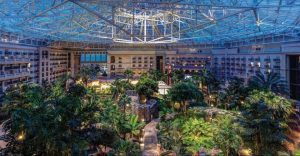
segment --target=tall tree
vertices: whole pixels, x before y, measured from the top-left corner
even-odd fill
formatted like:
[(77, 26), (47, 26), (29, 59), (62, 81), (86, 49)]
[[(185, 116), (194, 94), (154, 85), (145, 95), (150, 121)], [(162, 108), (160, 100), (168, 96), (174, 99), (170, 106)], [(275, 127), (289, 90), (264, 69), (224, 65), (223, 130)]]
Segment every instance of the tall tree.
[(129, 81), (129, 79), (131, 79), (133, 77), (134, 73), (131, 69), (126, 69), (124, 72), (124, 74), (127, 80)]
[(295, 113), (294, 110), (292, 102), (284, 97), (277, 95), (274, 93), (270, 91), (265, 91), (253, 90), (250, 95), (246, 100), (246, 106), (248, 106), (254, 103), (262, 102), (267, 105), (273, 115), (274, 118), (279, 120), (286, 121), (291, 114)]
[(116, 79), (116, 80), (112, 82), (111, 87), (111, 91), (114, 99), (116, 100), (121, 96), (119, 95), (126, 94), (124, 93), (128, 90), (133, 90), (134, 88), (134, 87), (129, 81), (118, 79)]
[(187, 102), (191, 100), (196, 100), (199, 102), (203, 101), (203, 95), (193, 83), (187, 82), (180, 82), (176, 84), (168, 91), (168, 96), (170, 97), (172, 101), (175, 101), (180, 103), (180, 105), (182, 112), (186, 113), (187, 107)]
[(219, 104), (222, 104), (226, 110), (236, 108), (241, 108), (241, 107), (245, 100), (248, 95), (248, 88), (244, 86), (244, 80), (240, 78), (235, 77), (230, 80), (227, 88), (225, 88), (223, 93), (220, 93), (220, 97), (221, 103)]
[(240, 149), (240, 148), (242, 145), (242, 139), (239, 133), (240, 129), (239, 125), (236, 123), (235, 122), (234, 118), (228, 115), (221, 115), (214, 119), (214, 123), (216, 124), (216, 129), (215, 129), (213, 137), (214, 143), (218, 148), (220, 148), (225, 156), (236, 155)]
[(82, 67), (81, 67), (78, 75), (77, 76), (78, 78), (82, 80), (83, 84), (85, 84), (86, 87), (87, 85), (89, 80), (96, 77), (98, 73), (98, 71), (93, 67), (84, 66)]
[(36, 85), (22, 85), (17, 96), (13, 96), (15, 92), (8, 92), (7, 99), (5, 106), (9, 113), (10, 117), (4, 124), (4, 129), (6, 133), (3, 137), (9, 144), (5, 150), (7, 153), (30, 155), (65, 155), (78, 153), (87, 146), (88, 142), (84, 136), (86, 129), (97, 121), (96, 114), (98, 114), (99, 110), (97, 101), (91, 102), (84, 87), (75, 84), (72, 89), (66, 90), (60, 81), (51, 86), (51, 94), (45, 94), (47, 93), (43, 87)]
[(212, 124), (205, 121), (201, 118), (188, 118), (184, 123), (182, 126), (183, 138), (183, 142), (187, 147), (187, 151), (194, 153), (195, 153), (200, 150), (201, 147), (203, 147), (207, 149), (212, 149), (214, 144), (213, 141), (213, 135), (214, 127)]
[(254, 90), (267, 90), (272, 91), (276, 93), (284, 94), (288, 94), (289, 91), (288, 90), (287, 84), (285, 81), (281, 79), (279, 74), (274, 72), (271, 72), (265, 75), (261, 72), (260, 72), (255, 75), (256, 76), (251, 77), (249, 81), (248, 86)]
[(171, 75), (172, 79), (172, 80), (174, 84), (184, 80), (185, 76), (185, 74), (183, 70), (173, 70)]
[(142, 95), (147, 97), (145, 98), (149, 98), (154, 94), (152, 93), (158, 92), (158, 82), (148, 77), (144, 77), (139, 80), (139, 81), (136, 85), (136, 89), (137, 93), (141, 96)]
[(242, 135), (244, 141), (249, 148), (251, 148), (255, 155), (277, 155), (277, 152), (287, 150), (282, 143), (288, 141), (287, 137), (285, 133), (287, 129), (287, 118), (292, 111), (292, 106), (290, 102), (282, 97), (276, 95), (270, 91), (266, 92), (262, 91), (255, 91), (246, 99), (246, 108), (242, 112), (242, 118), (240, 118), (240, 123), (243, 128)]
[(205, 69), (202, 73), (201, 81), (204, 87), (205, 85), (206, 89), (206, 93), (209, 95), (214, 94), (218, 91), (220, 90), (220, 84), (221, 84), (220, 82), (215, 75), (215, 74), (206, 70)]

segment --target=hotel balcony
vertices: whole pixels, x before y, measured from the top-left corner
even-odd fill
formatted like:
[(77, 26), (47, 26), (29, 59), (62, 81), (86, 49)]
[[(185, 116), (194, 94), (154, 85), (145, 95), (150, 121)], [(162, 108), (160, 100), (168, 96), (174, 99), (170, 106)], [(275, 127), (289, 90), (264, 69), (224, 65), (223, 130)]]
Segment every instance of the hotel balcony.
[(28, 71), (18, 71), (20, 72), (10, 73), (0, 73), (0, 81), (2, 81), (6, 80), (19, 78), (23, 77), (27, 77), (30, 76), (30, 72)]
[(7, 57), (1, 56), (0, 59), (0, 64), (15, 64), (26, 63), (30, 63), (30, 59), (28, 58), (21, 58)]

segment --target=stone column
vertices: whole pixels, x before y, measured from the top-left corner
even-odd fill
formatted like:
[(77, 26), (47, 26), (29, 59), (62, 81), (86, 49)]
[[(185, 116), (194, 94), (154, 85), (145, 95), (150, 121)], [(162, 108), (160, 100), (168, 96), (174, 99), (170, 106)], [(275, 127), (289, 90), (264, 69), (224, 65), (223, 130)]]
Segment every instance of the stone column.
[(71, 76), (73, 77), (75, 73), (74, 74), (75, 68), (75, 63), (74, 65), (75, 60), (73, 59), (75, 59), (74, 54), (74, 52), (70, 52), (70, 55), (71, 59), (70, 57), (71, 71)]

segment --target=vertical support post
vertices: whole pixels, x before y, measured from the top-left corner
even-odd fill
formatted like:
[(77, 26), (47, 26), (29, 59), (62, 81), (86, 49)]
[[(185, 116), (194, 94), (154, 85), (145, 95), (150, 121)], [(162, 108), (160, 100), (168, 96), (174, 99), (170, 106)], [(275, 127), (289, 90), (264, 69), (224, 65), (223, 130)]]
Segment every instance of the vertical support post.
[(147, 23), (146, 12), (144, 12), (144, 42), (148, 41), (147, 40)]
[[(112, 6), (112, 21), (114, 25), (115, 23), (115, 8), (116, 7)], [(114, 39), (114, 31), (115, 27), (116, 26), (112, 25), (112, 39)], [(117, 31), (116, 30), (116, 32), (117, 32)]]

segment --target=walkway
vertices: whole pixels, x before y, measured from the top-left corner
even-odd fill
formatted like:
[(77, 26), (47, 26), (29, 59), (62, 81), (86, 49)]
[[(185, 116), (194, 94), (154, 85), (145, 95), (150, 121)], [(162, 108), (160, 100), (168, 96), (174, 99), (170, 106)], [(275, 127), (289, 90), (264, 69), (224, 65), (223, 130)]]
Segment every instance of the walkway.
[(143, 156), (159, 156), (159, 153), (157, 145), (158, 144), (157, 135), (157, 131), (156, 126), (158, 122), (158, 119), (154, 119), (156, 120), (152, 120), (150, 123), (145, 126), (144, 131), (144, 135), (143, 139), (144, 143), (144, 147)]
[[(0, 149), (5, 148), (7, 144), (7, 143), (1, 140), (0, 141)], [(2, 123), (0, 126), (0, 136), (4, 135), (5, 133), (2, 127)]]

